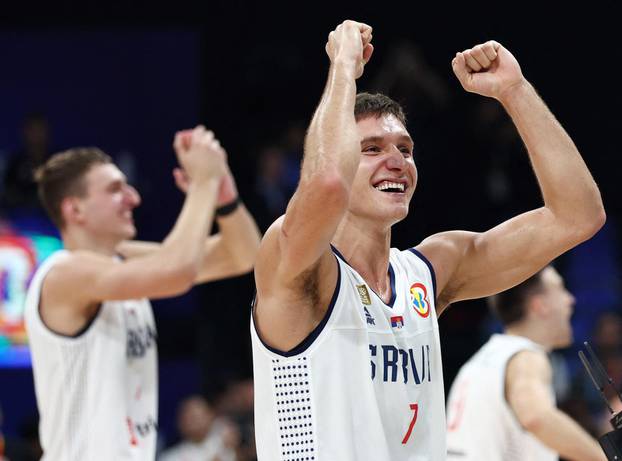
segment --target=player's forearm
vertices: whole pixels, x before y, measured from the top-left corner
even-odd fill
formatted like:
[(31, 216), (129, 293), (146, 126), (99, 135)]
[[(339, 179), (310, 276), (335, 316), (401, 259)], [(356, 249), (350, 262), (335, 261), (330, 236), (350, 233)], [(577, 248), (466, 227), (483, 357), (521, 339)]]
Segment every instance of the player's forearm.
[(190, 184), (183, 207), (173, 228), (164, 241), (158, 252), (164, 265), (174, 265), (189, 271), (190, 281), (194, 280), (199, 269), (203, 258), (203, 244), (212, 224), (219, 185), (219, 178), (215, 178)]
[(360, 147), (354, 113), (354, 107), (356, 96), (356, 85), (354, 76), (355, 68), (354, 63), (338, 62), (331, 64), (325, 90), (319, 105), (310, 124), (305, 142), (305, 155), (301, 175), (301, 182), (310, 181), (321, 178), (327, 173), (332, 174), (337, 172), (349, 186), (352, 182), (358, 166), (360, 151)]
[(561, 455), (563, 458), (574, 461), (603, 461), (607, 459), (597, 442), (574, 421), (567, 415), (555, 408), (551, 408), (534, 421), (531, 427), (526, 427), (530, 432), (543, 443)]
[(253, 218), (243, 204), (240, 204), (234, 212), (226, 216), (218, 217), (217, 221), (222, 244), (226, 247), (228, 255), (235, 263), (235, 269), (241, 273), (246, 272), (251, 270), (254, 264), (259, 247), (261, 236), (256, 224)]
[(525, 79), (519, 84), (514, 86), (503, 94), (500, 100), (512, 118), (527, 149), (544, 198), (545, 204), (558, 218), (563, 219), (572, 230), (576, 230), (587, 239), (603, 225), (605, 216), (599, 190), (586, 165), (573, 142), (531, 85)]

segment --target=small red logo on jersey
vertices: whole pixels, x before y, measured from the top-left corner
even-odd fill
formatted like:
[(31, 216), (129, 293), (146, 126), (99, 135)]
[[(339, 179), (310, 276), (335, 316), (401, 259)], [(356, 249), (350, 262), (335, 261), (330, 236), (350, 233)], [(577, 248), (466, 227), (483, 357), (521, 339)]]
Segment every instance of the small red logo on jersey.
[(421, 317), (425, 318), (429, 316), (430, 310), (430, 304), (428, 299), (427, 290), (425, 286), (421, 283), (413, 283), (410, 288), (410, 293), (412, 305), (414, 309)]

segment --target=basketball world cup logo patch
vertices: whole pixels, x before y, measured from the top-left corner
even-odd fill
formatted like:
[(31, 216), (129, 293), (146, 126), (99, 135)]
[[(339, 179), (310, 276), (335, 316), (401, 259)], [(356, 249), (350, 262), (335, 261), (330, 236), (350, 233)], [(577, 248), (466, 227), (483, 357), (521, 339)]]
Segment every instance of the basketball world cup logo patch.
[(430, 310), (430, 304), (428, 298), (427, 290), (425, 286), (421, 283), (413, 283), (410, 288), (410, 292), (411, 302), (414, 309), (421, 317), (425, 318), (429, 316)]

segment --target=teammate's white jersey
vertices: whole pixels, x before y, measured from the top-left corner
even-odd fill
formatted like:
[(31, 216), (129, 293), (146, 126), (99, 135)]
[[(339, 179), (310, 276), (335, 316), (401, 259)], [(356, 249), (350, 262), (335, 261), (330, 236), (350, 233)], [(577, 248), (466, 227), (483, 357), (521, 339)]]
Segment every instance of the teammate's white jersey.
[(42, 282), (52, 266), (69, 253), (63, 250), (49, 257), (35, 274), (28, 291), (25, 310), (26, 323), (32, 356), (36, 395), (40, 418), (40, 438), (44, 453), (43, 460), (84, 461), (151, 460), (155, 458), (157, 423), (157, 380), (156, 329), (149, 300), (110, 301), (102, 303), (92, 322), (78, 335), (71, 337), (55, 333), (45, 325), (39, 314), (39, 305)]
[(446, 459), (444, 394), (440, 345), (435, 305), (435, 279), (432, 267), (416, 250), (401, 251), (391, 248), (389, 272), (393, 296), (390, 305), (386, 305), (369, 287), (359, 274), (338, 256), (339, 274), (336, 288), (329, 308), (322, 322), (301, 344), (288, 353), (279, 352), (261, 342), (253, 322), (251, 327), (254, 361), (256, 442), (259, 461), (437, 461)]
[[(518, 336), (495, 334), (460, 370), (450, 390), (447, 406), (448, 438), (448, 460), (457, 461), (552, 461), (558, 459), (557, 454), (544, 445), (528, 432), (522, 428), (505, 397), (505, 372), (508, 361), (516, 354), (525, 350), (544, 352), (540, 346), (526, 338)], [(554, 404), (555, 398), (552, 388), (549, 396)]]

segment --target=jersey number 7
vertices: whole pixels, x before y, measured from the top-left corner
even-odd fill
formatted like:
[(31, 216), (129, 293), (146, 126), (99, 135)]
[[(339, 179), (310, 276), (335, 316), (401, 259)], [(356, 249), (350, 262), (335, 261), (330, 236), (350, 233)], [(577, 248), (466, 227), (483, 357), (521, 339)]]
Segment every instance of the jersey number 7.
[(418, 410), (418, 405), (419, 404), (415, 403), (409, 405), (411, 410), (413, 410), (413, 415), (412, 420), (411, 420), (407, 431), (402, 441), (402, 444), (406, 444), (408, 441), (411, 435), (414, 426), (417, 420)]

